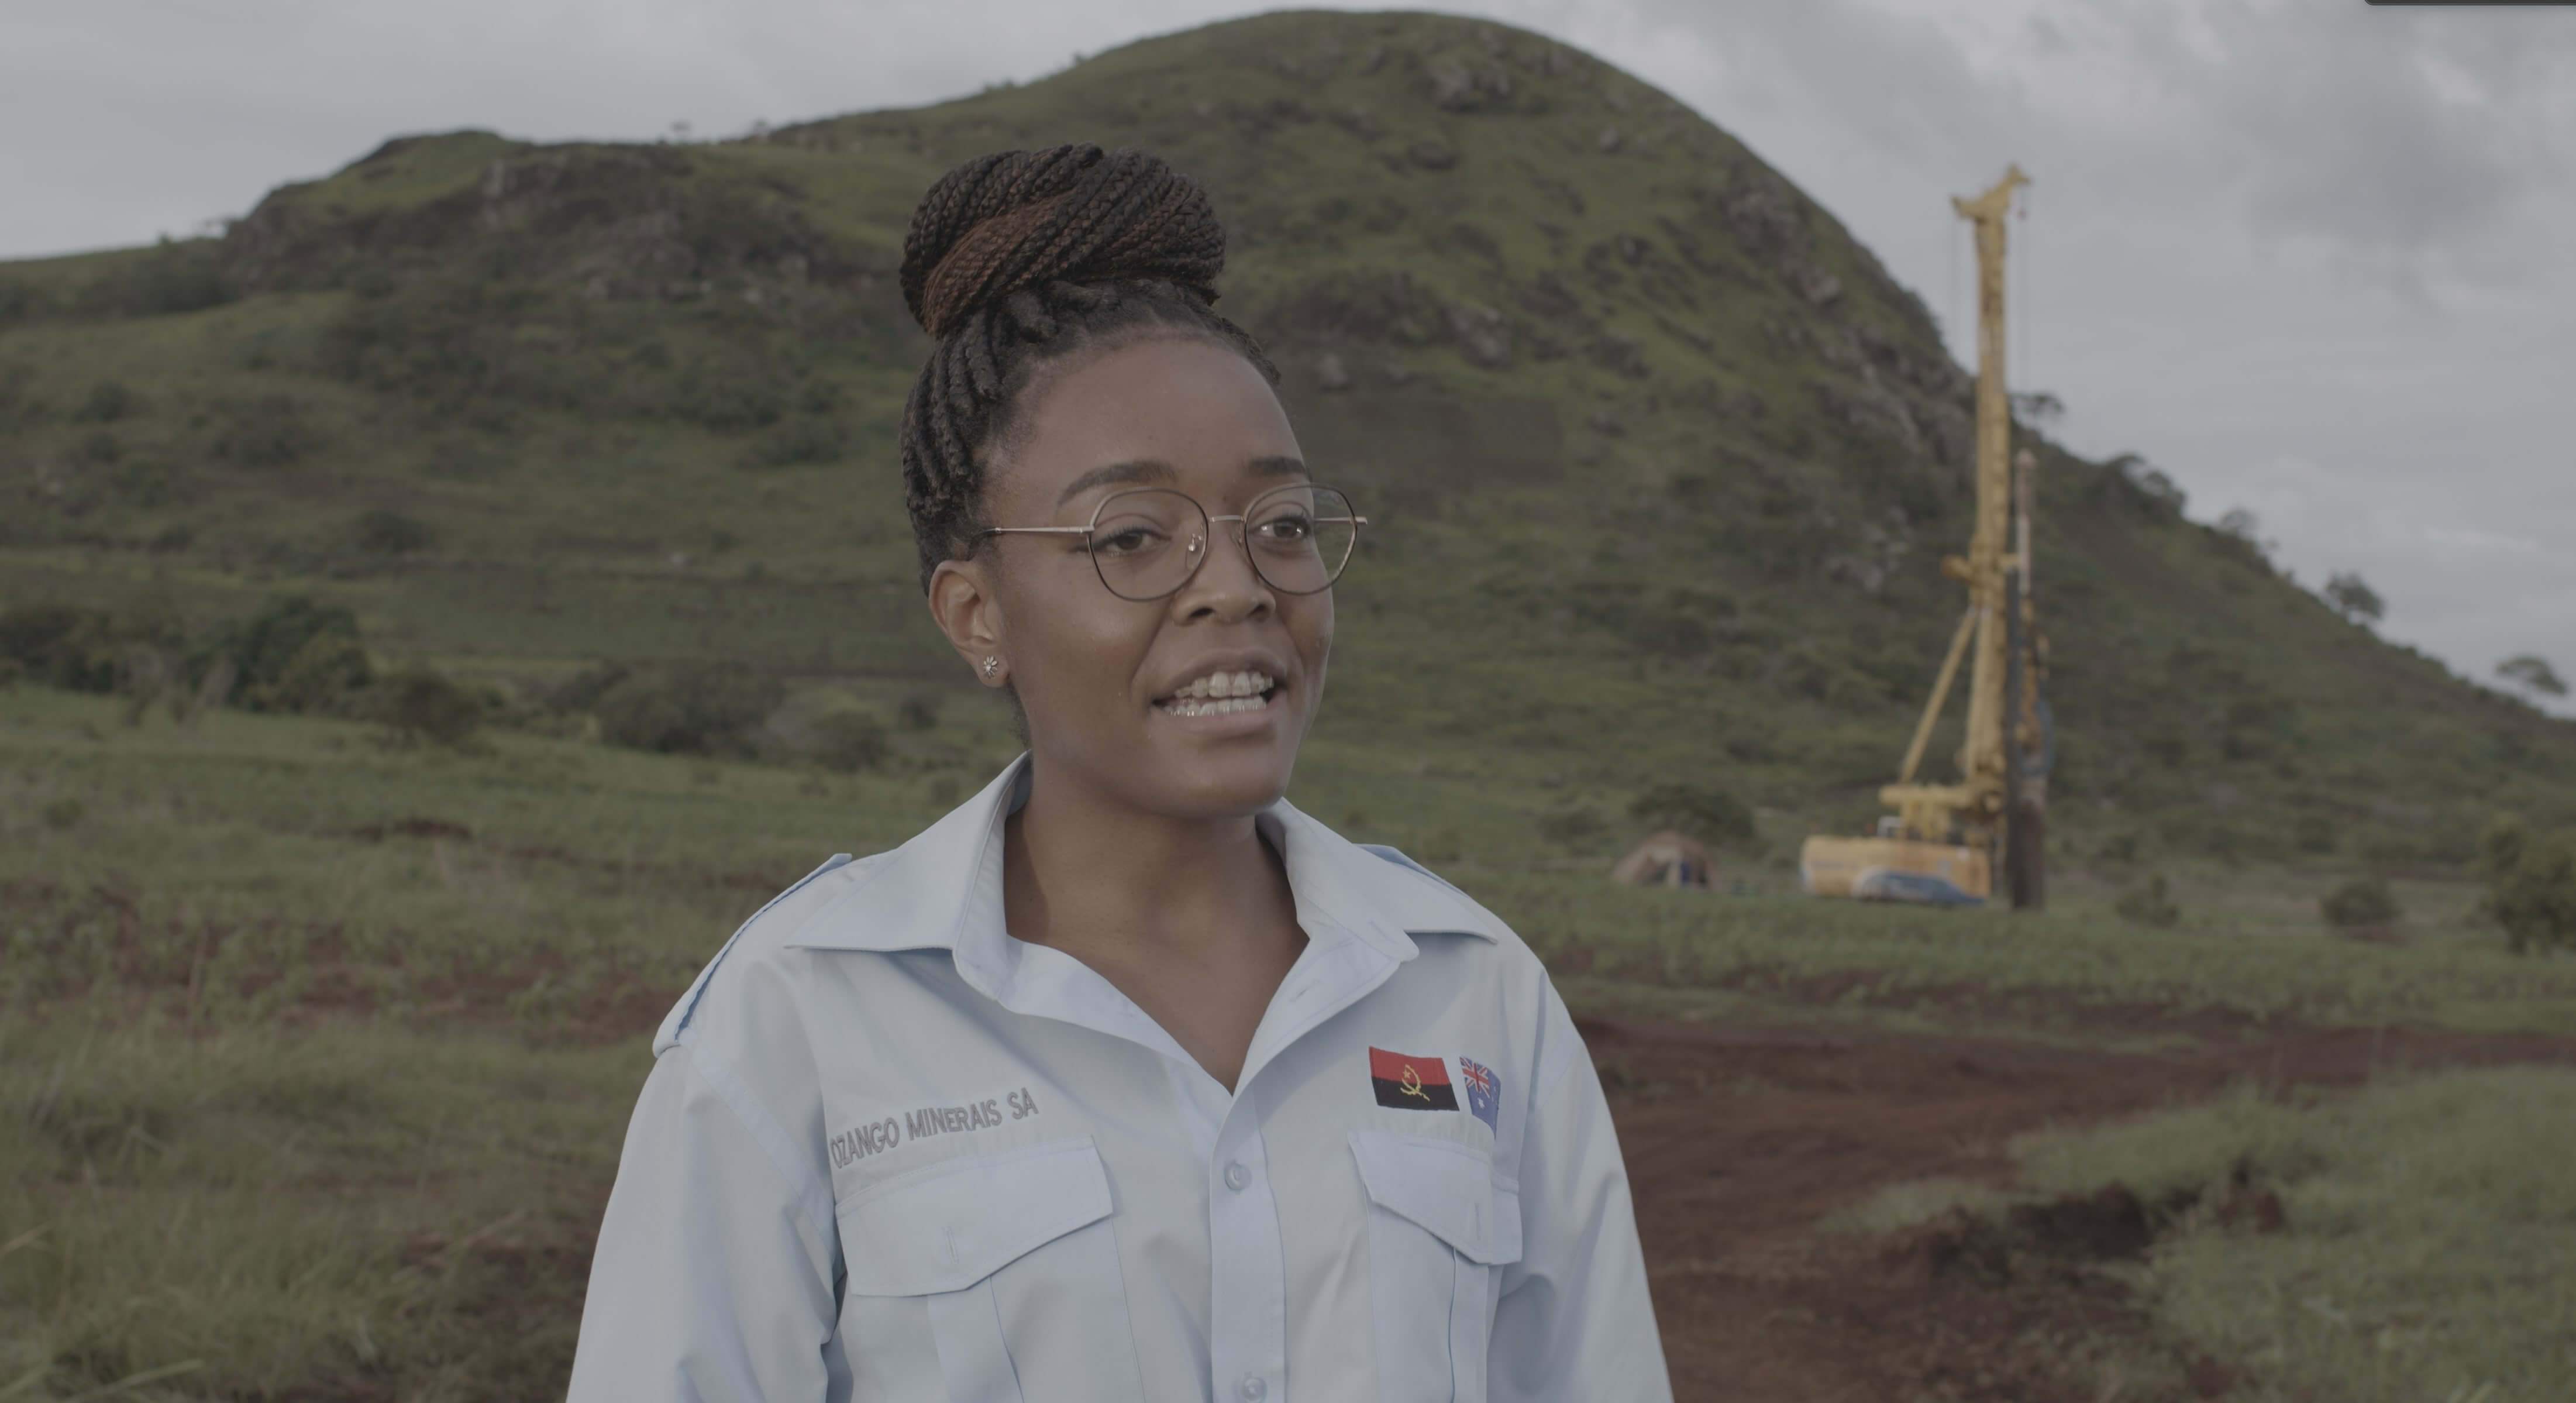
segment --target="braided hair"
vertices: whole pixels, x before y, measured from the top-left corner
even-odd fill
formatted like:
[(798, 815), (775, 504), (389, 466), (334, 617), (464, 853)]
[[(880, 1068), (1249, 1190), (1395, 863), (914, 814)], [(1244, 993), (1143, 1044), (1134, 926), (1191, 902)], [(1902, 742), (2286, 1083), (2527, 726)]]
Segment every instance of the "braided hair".
[(1206, 337), (1240, 352), (1274, 384), (1279, 375), (1251, 336), (1213, 309), (1225, 235), (1201, 187), (1149, 153), (1068, 144), (1043, 151), (998, 151), (953, 168), (926, 192), (907, 231), (899, 281), (907, 306), (935, 344), (908, 397), (900, 435), (901, 465), (924, 589), (940, 561), (967, 558), (976, 547), (991, 453), (1012, 431), (1015, 406), (1037, 370), (1077, 349), (1164, 329)]

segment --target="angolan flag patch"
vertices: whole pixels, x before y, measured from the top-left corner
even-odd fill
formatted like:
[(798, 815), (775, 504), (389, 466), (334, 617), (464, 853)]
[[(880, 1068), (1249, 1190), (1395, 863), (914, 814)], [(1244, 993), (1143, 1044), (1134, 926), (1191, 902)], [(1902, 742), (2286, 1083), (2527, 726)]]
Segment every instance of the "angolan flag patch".
[(1396, 1109), (1457, 1111), (1459, 1107), (1444, 1059), (1400, 1054), (1372, 1046), (1369, 1050), (1370, 1070), (1377, 1105)]

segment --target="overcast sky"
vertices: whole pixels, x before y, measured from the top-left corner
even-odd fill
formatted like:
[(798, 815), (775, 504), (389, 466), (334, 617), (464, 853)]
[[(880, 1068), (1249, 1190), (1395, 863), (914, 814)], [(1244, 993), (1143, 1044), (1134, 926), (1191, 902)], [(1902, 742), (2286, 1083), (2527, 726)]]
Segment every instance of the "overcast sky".
[[(2372, 7), (2340, 0), (1469, 0), (1429, 7), (1496, 18), (1566, 40), (1650, 80), (1733, 133), (1840, 217), (1934, 308), (1965, 361), (1973, 272), (1948, 196), (1982, 189), (2012, 159), (2033, 176), (2026, 219), (2013, 224), (2014, 382), (2064, 398), (2060, 435), (2084, 453), (2140, 452), (2187, 488), (2195, 518), (2247, 507), (2302, 582), (2356, 569), (2389, 601), (2384, 631), (2483, 679), (2504, 655), (2538, 651), (2576, 678), (2576, 333), (2576, 8)], [(652, 138), (685, 121), (697, 135), (937, 99), (1053, 72), (1078, 54), (1267, 7), (1214, 0), (540, 0), (86, 0), (0, 11), (0, 258), (138, 243), (246, 211), (272, 185), (329, 172), (394, 134), (479, 126), (530, 139)]]

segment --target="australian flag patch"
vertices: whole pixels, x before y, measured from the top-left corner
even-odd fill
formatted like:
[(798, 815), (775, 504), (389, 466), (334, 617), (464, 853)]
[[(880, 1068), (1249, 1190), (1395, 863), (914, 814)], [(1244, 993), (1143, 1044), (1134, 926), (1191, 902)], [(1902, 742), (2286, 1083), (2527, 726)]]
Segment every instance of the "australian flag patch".
[(1459, 1108), (1444, 1059), (1409, 1056), (1371, 1046), (1369, 1050), (1370, 1072), (1377, 1105), (1395, 1109), (1455, 1111)]
[(1470, 1113), (1487, 1125), (1489, 1129), (1498, 1131), (1499, 1079), (1492, 1070), (1471, 1059), (1460, 1056), (1459, 1065)]

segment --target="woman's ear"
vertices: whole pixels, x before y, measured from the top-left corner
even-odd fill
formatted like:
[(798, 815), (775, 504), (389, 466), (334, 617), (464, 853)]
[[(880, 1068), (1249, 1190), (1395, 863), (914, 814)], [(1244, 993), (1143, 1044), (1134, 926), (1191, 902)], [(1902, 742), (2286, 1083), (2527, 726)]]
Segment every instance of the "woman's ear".
[(947, 560), (936, 566), (929, 585), (927, 602), (935, 623), (985, 686), (1000, 686), (1008, 681), (1010, 668), (1003, 647), (1001, 613), (989, 572), (977, 561)]

